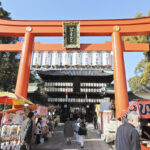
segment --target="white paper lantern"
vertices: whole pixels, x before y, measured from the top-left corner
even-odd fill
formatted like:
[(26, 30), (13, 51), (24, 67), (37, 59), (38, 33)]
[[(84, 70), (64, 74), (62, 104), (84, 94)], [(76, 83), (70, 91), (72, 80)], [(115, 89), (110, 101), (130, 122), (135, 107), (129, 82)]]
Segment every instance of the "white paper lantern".
[(51, 53), (47, 52), (44, 52), (43, 54), (42, 63), (42, 67), (47, 68), (49, 68), (51, 65)]
[(40, 68), (41, 67), (42, 53), (40, 52), (34, 52), (33, 54), (33, 58), (32, 67), (36, 68)]
[(85, 68), (85, 67), (89, 68), (91, 66), (91, 62), (90, 53), (84, 52), (82, 55), (82, 67)]
[(72, 67), (77, 68), (79, 68), (81, 65), (81, 58), (80, 53), (75, 52), (75, 53), (72, 54)]
[(110, 68), (112, 64), (111, 60), (111, 56), (110, 52), (103, 52), (103, 66), (109, 68)]
[(70, 53), (65, 52), (63, 53), (62, 54), (62, 67), (67, 68), (69, 68), (71, 65), (71, 60)]
[(101, 63), (102, 61), (101, 53), (95, 52), (93, 52), (92, 55), (92, 64), (91, 64), (93, 68), (98, 68), (103, 64)]
[(60, 53), (55, 52), (53, 53), (52, 54), (52, 67), (55, 68), (59, 68), (60, 66)]

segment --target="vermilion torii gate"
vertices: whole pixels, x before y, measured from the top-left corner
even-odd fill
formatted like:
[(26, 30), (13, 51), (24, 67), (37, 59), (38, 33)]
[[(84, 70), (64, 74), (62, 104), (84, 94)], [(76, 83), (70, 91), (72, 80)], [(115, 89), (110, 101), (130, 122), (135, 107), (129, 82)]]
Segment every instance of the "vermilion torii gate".
[[(106, 50), (113, 51), (113, 56), (114, 78), (115, 97), (116, 111), (116, 117), (118, 118), (123, 111), (128, 107), (128, 96), (127, 91), (125, 70), (124, 63), (123, 52), (146, 52), (150, 49), (148, 44), (131, 44), (128, 42), (122, 42), (121, 36), (144, 35), (150, 33), (150, 18), (142, 18), (138, 19), (129, 19), (107, 20), (88, 20), (80, 21), (80, 36), (112, 36), (112, 42), (107, 42), (104, 44), (81, 44), (80, 49), (76, 49), (76, 51), (80, 50), (81, 51), (100, 51), (98, 50), (104, 51)], [(21, 56), (18, 74), (15, 92), (15, 94), (22, 96), (26, 98), (27, 96), (27, 92), (30, 73), (30, 67), (32, 51), (59, 51), (74, 50), (72, 49), (64, 49), (62, 44), (42, 44), (34, 42), (34, 36), (63, 36), (63, 21), (27, 21), (5, 20), (0, 20), (0, 36), (24, 36), (24, 42), (15, 44), (0, 44), (0, 52), (21, 52)]]

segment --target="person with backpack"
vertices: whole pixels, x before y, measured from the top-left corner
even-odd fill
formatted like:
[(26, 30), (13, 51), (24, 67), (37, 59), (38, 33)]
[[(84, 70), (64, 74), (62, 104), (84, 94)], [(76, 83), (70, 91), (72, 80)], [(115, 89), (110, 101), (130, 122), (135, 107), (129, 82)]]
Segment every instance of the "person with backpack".
[(75, 120), (75, 122), (74, 129), (76, 137), (76, 141), (79, 142), (81, 142), (79, 140), (79, 136), (78, 132), (79, 130), (80, 124), (82, 121), (79, 117), (76, 122)]
[(86, 126), (84, 122), (81, 122), (80, 125), (78, 133), (79, 137), (80, 145), (81, 143), (81, 148), (84, 148), (84, 138), (87, 134), (87, 131)]

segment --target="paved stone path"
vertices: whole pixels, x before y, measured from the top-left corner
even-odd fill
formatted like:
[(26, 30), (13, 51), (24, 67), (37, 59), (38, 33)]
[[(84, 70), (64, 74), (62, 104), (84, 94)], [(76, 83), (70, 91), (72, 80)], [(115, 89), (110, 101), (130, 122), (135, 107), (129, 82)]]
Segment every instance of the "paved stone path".
[[(80, 144), (76, 142), (75, 137), (74, 137), (71, 145), (67, 145), (63, 136), (63, 126), (58, 126), (56, 129), (55, 133), (53, 137), (49, 138), (50, 139), (43, 144), (38, 145), (33, 148), (35, 150), (81, 150), (80, 145)], [(84, 144), (84, 150), (113, 150), (109, 147), (110, 146), (103, 141), (103, 140), (98, 137), (97, 132), (97, 131), (93, 129), (93, 127), (89, 125), (88, 128), (88, 136), (84, 139), (85, 143)]]

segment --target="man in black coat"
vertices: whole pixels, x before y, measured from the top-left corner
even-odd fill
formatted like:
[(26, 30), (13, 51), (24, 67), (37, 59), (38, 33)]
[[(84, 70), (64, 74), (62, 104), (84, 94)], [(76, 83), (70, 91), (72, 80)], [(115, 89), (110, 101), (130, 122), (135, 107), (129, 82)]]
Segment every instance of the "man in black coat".
[(131, 111), (130, 113), (129, 111), (127, 118), (128, 122), (127, 122), (122, 125), (117, 129), (116, 140), (116, 150), (141, 150), (140, 144), (138, 131), (135, 128), (137, 125), (139, 118), (139, 114), (137, 112), (133, 111)]
[(22, 126), (21, 130), (20, 139), (22, 145), (25, 145), (26, 149), (29, 150), (31, 149), (31, 144), (32, 134), (33, 122), (32, 121), (34, 114), (33, 112), (29, 112), (27, 119), (24, 120)]

